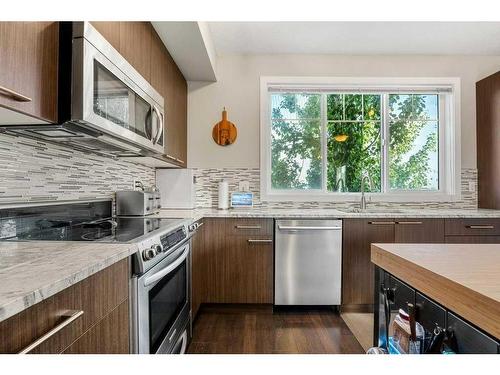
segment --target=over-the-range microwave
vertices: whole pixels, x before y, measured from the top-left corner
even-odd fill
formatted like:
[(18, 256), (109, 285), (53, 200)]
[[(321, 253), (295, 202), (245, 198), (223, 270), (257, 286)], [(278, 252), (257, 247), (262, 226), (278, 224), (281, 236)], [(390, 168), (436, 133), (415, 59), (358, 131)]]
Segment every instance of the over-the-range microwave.
[(59, 99), (58, 106), (59, 124), (6, 125), (2, 125), (6, 132), (43, 139), (49, 141), (68, 144), (75, 149), (119, 156), (152, 156), (164, 154), (165, 135), (164, 128), (164, 99), (145, 78), (138, 73), (89, 22), (60, 22), (59, 49)]

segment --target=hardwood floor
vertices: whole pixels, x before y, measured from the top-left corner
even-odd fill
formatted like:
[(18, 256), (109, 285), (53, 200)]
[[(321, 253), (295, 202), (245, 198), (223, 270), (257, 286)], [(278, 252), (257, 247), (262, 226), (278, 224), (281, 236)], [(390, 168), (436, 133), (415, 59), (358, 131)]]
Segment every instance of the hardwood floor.
[(282, 311), (273, 313), (271, 305), (202, 305), (193, 326), (193, 338), (187, 353), (198, 354), (300, 354), (360, 354), (365, 352), (337, 312), (325, 310), (307, 311)]

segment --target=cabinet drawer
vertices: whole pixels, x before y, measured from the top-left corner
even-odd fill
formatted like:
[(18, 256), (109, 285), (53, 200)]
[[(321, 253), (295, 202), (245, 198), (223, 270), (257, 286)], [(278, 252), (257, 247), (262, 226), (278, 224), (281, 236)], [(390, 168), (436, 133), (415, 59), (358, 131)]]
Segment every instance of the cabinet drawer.
[(457, 342), (458, 350), (460, 354), (498, 354), (498, 347), (499, 343), (475, 328), (463, 320), (448, 311), (447, 318), (448, 327), (454, 331)]
[(500, 243), (500, 236), (490, 236), (480, 235), (470, 236), (458, 235), (455, 235), (451, 236), (446, 236), (445, 238), (445, 242), (448, 243), (466, 244), (471, 243), (477, 244), (482, 243), (490, 243), (494, 244), (496, 243)]
[(500, 235), (500, 219), (475, 219), (445, 219), (445, 235), (467, 235), (471, 236), (478, 235)]
[(62, 352), (65, 354), (126, 354), (130, 353), (129, 346), (129, 301), (125, 300), (104, 318), (86, 332), (67, 348)]
[(226, 223), (227, 232), (229, 235), (244, 236), (260, 235), (261, 236), (272, 236), (273, 232), (273, 219), (228, 219)]
[(446, 327), (446, 311), (440, 306), (434, 302), (417, 292), (415, 299), (417, 310), (417, 315), (416, 319), (424, 328), (428, 332), (433, 332), (437, 324), (439, 327), (444, 328)]
[(0, 323), (0, 353), (17, 353), (30, 345), (63, 323), (68, 318), (63, 315), (69, 312), (83, 312), (83, 314), (66, 326), (56, 332), (33, 349), (29, 353), (59, 353), (67, 347), (80, 336), (122, 302), (128, 298), (128, 261), (125, 259), (89, 277), (45, 300)]

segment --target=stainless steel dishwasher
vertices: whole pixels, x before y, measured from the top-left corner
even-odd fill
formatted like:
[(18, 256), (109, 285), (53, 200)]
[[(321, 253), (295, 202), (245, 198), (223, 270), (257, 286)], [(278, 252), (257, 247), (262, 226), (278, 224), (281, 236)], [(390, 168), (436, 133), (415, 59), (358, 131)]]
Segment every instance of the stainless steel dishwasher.
[(340, 305), (341, 299), (341, 268), (342, 246), (342, 220), (277, 220), (275, 228), (275, 288), (274, 305)]

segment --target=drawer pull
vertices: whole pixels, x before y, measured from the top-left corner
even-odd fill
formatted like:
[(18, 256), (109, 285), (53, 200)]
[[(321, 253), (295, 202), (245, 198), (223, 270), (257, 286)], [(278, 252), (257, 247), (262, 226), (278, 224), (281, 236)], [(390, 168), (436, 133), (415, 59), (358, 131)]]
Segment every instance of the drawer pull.
[(494, 225), (467, 225), (466, 227), (470, 229), (494, 229)]
[(273, 240), (271, 239), (247, 239), (248, 243), (273, 243)]
[(40, 337), (28, 346), (19, 352), (19, 354), (26, 354), (28, 353), (43, 343), (67, 326), (84, 314), (84, 311), (80, 310), (73, 310), (61, 315), (67, 318), (55, 327)]
[(176, 161), (183, 164), (185, 163), (182, 159), (176, 158), (175, 159)]
[(408, 225), (419, 225), (423, 223), (420, 221), (401, 221), (403, 222), (398, 222), (395, 224)]
[(33, 100), (32, 99), (17, 92), (7, 88), (3, 86), (0, 86), (0, 93), (6, 96), (10, 96), (11, 97), (15, 100), (21, 102), (30, 102)]
[(369, 222), (368, 223), (368, 224), (375, 225), (394, 225), (397, 223), (393, 221), (371, 221)]
[(236, 225), (235, 228), (238, 229), (261, 229), (261, 226), (259, 225)]

